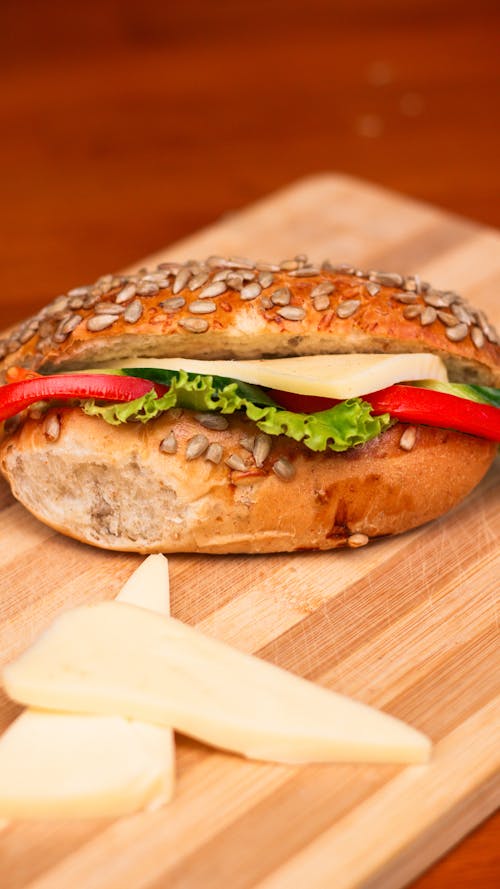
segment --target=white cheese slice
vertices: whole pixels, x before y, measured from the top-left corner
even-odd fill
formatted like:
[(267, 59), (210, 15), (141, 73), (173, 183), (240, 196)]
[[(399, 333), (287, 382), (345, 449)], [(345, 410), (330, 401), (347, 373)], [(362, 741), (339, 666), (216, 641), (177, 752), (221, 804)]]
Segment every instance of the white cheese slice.
[(181, 358), (136, 358), (124, 360), (114, 366), (123, 368), (135, 367), (162, 368), (172, 370), (184, 370), (189, 373), (228, 377), (268, 388), (305, 395), (311, 395), (337, 399), (346, 399), (377, 391), (397, 383), (431, 379), (447, 382), (447, 372), (444, 364), (440, 358), (430, 353), (400, 354), (357, 354), (323, 355), (241, 361), (237, 360), (217, 360), (213, 361)]
[[(172, 730), (114, 715), (84, 715), (28, 709), (15, 720), (0, 739), (0, 814), (9, 817), (115, 817), (146, 808), (154, 808), (171, 799), (174, 785), (174, 746)], [(127, 582), (117, 599), (168, 616), (169, 610), (168, 562), (164, 556), (154, 555), (145, 559)]]
[(425, 762), (430, 754), (430, 742), (424, 735), (395, 718), (323, 688), (257, 658), (238, 651), (174, 619), (170, 619), (120, 603), (110, 602), (76, 609), (61, 615), (39, 640), (4, 671), (4, 684), (9, 695), (19, 702), (70, 711), (116, 714), (164, 725), (170, 725), (195, 739), (257, 759), (282, 762), (341, 761), (395, 762)]

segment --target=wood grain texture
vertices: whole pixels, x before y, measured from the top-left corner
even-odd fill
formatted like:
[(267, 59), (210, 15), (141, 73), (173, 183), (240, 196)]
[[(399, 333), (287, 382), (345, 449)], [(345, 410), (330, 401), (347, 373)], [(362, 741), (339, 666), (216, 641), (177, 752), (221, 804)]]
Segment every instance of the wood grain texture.
[[(478, 488), (455, 512), (419, 530), (354, 551), (283, 556), (171, 557), (171, 613), (206, 632), (336, 690), (387, 710), (429, 733), (436, 745), (430, 767), (346, 766), (289, 767), (250, 763), (178, 737), (178, 787), (174, 803), (163, 810), (117, 821), (7, 823), (0, 835), (1, 889), (164, 889), (220, 889), (293, 889), (297, 886), (378, 889), (400, 889), (492, 811), (500, 799), (495, 701), (498, 691), (494, 668), (497, 642), (495, 599), (499, 579), (500, 467), (496, 465)], [(313, 258), (331, 257), (410, 273), (418, 271), (438, 285), (456, 288), (486, 308), (497, 322), (500, 279), (500, 237), (495, 233), (347, 177), (326, 175), (307, 179), (160, 253), (163, 258), (231, 251), (270, 259), (306, 249)], [(0, 559), (3, 583), (0, 598), (0, 649), (3, 663), (21, 652), (62, 607), (113, 597), (140, 557), (100, 552), (58, 536), (31, 518), (0, 484)], [(6, 727), (19, 708), (0, 698), (0, 727)]]

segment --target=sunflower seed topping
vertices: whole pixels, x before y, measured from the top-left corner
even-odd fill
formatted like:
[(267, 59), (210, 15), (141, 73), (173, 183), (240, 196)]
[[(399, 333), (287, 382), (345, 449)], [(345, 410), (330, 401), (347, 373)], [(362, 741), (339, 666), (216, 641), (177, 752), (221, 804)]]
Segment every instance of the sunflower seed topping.
[(104, 314), (113, 315), (121, 315), (124, 311), (124, 307), (116, 304), (112, 302), (101, 302), (96, 305), (95, 309), (95, 313), (100, 315)]
[(468, 325), (465, 323), (460, 323), (453, 327), (447, 327), (445, 331), (446, 335), (448, 339), (454, 342), (458, 342), (463, 340), (467, 335), (469, 331)]
[(400, 287), (404, 284), (404, 279), (402, 275), (397, 273), (389, 273), (374, 271), (369, 274), (370, 280), (371, 280), (382, 285), (392, 287)]
[(122, 304), (127, 302), (135, 296), (136, 292), (136, 287), (134, 283), (127, 283), (120, 291), (115, 297), (115, 302), (118, 304)]
[(424, 294), (424, 301), (426, 304), (435, 308), (446, 308), (451, 304), (452, 299), (448, 294), (437, 291), (430, 290)]
[(46, 438), (50, 441), (56, 441), (59, 437), (61, 429), (60, 421), (57, 415), (49, 415), (44, 422), (43, 427), (43, 432)]
[(471, 338), (474, 345), (477, 349), (481, 349), (484, 345), (485, 341), (484, 335), (481, 329), (477, 326), (473, 326), (471, 330)]
[(262, 290), (261, 286), (258, 282), (254, 282), (244, 286), (240, 292), (240, 296), (242, 300), (252, 300), (259, 296)]
[(334, 284), (329, 281), (325, 281), (315, 286), (311, 292), (311, 298), (313, 299), (320, 296), (329, 295), (334, 291)]
[(190, 291), (193, 291), (204, 286), (208, 280), (209, 276), (207, 272), (199, 272), (192, 277), (189, 282), (188, 285)]
[(272, 441), (270, 436), (263, 433), (261, 433), (256, 436), (252, 450), (255, 463), (258, 468), (261, 468), (269, 455), (272, 445)]
[(204, 314), (209, 314), (216, 311), (217, 308), (216, 303), (208, 300), (195, 300), (189, 304), (188, 309), (190, 313), (199, 315)]
[(285, 260), (280, 263), (280, 269), (288, 272), (296, 270), (301, 266), (297, 260)]
[(202, 333), (207, 331), (209, 326), (208, 322), (204, 319), (200, 318), (187, 318), (180, 321), (179, 324), (183, 327), (190, 332), (197, 333)]
[(169, 314), (177, 312), (180, 309), (185, 305), (185, 299), (182, 297), (171, 297), (164, 300), (159, 304), (162, 309)]
[(449, 312), (441, 311), (443, 310), (437, 310), (437, 316), (442, 323), (449, 327), (456, 326), (459, 322), (456, 316)]
[(253, 453), (253, 449), (255, 444), (255, 436), (242, 436), (239, 441), (240, 445), (246, 450), (251, 453)]
[(412, 320), (418, 317), (422, 314), (423, 310), (422, 305), (409, 305), (403, 310), (403, 314), (404, 318), (408, 320)]
[(273, 471), (280, 479), (285, 480), (291, 480), (295, 476), (296, 472), (295, 468), (291, 462), (285, 457), (282, 457), (275, 461), (272, 467)]
[(291, 321), (299, 321), (305, 318), (306, 312), (302, 307), (293, 305), (285, 305), (277, 310), (277, 314), (286, 320)]
[(304, 266), (305, 267), (298, 268), (289, 272), (290, 276), (295, 277), (311, 277), (316, 276), (320, 274), (320, 269), (316, 267)]
[(81, 315), (77, 314), (72, 314), (61, 321), (53, 336), (54, 341), (58, 343), (62, 343), (78, 325), (83, 320)]
[(205, 458), (206, 460), (215, 464), (219, 464), (221, 462), (223, 454), (223, 448), (221, 444), (217, 442), (212, 442), (207, 449), (205, 453)]
[(166, 437), (160, 442), (159, 449), (162, 453), (175, 454), (177, 450), (178, 445), (176, 437), (174, 431), (171, 431), (167, 437)]
[(348, 546), (352, 548), (358, 548), (367, 545), (369, 542), (369, 538), (366, 534), (360, 533), (356, 533), (348, 536), (347, 542)]
[(464, 323), (469, 325), (474, 321), (470, 313), (464, 306), (456, 302), (451, 305), (451, 310), (460, 323)]
[(172, 286), (172, 293), (175, 295), (185, 288), (191, 276), (191, 270), (186, 267), (182, 267), (177, 273)]
[(400, 448), (406, 451), (411, 451), (415, 445), (416, 439), (416, 428), (413, 426), (408, 426), (401, 435), (399, 443)]
[(143, 308), (142, 303), (138, 300), (133, 300), (127, 307), (124, 313), (124, 318), (125, 322), (132, 324), (137, 322), (141, 317), (143, 313)]
[(285, 306), (289, 304), (291, 297), (291, 290), (287, 287), (282, 287), (273, 292), (270, 297), (272, 304), (276, 305)]
[(375, 282), (371, 281), (365, 285), (366, 290), (371, 297), (377, 296), (381, 289), (381, 286)]
[(328, 295), (324, 294), (316, 296), (313, 300), (313, 305), (316, 311), (324, 311), (329, 308), (330, 304), (330, 299)]
[(118, 316), (107, 314), (95, 315), (89, 318), (86, 323), (87, 329), (92, 332), (99, 332), (109, 327), (116, 322)]
[(214, 430), (223, 430), (227, 429), (229, 424), (227, 418), (221, 414), (214, 412), (209, 412), (205, 413), (198, 413), (194, 414), (197, 421), (206, 428)]
[(416, 293), (395, 293), (391, 294), (392, 298), (397, 300), (398, 302), (409, 305), (413, 304), (417, 301), (418, 297)]
[(225, 461), (226, 465), (231, 469), (237, 471), (246, 471), (248, 468), (245, 462), (239, 455), (235, 454), (231, 454)]
[(235, 274), (230, 274), (227, 279), (226, 284), (233, 290), (241, 291), (243, 285), (243, 279), (241, 275)]
[(223, 281), (217, 281), (204, 288), (200, 293), (198, 297), (200, 299), (206, 299), (212, 297), (216, 297), (222, 294), (227, 290), (227, 284)]
[(194, 460), (204, 454), (210, 444), (206, 436), (202, 434), (198, 434), (190, 438), (186, 446), (185, 456), (188, 461)]
[(159, 289), (158, 284), (154, 282), (146, 282), (137, 284), (137, 294), (144, 296), (152, 296), (158, 293)]
[(261, 286), (264, 289), (272, 285), (274, 281), (274, 277), (272, 273), (268, 272), (261, 272), (258, 276), (258, 282)]
[(420, 322), (422, 326), (428, 326), (435, 322), (437, 317), (437, 313), (435, 308), (428, 306), (422, 312), (420, 318)]
[(353, 300), (346, 300), (342, 302), (337, 306), (336, 313), (339, 318), (344, 319), (349, 317), (353, 315), (361, 305), (361, 301), (352, 299)]

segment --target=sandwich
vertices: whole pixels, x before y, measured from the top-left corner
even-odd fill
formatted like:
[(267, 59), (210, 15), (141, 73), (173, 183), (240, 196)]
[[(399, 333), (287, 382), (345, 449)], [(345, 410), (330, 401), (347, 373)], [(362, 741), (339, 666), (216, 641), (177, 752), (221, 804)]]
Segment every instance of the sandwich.
[(452, 291), (437, 290), (418, 277), (367, 271), (328, 262), (315, 266), (303, 255), (277, 263), (213, 256), (204, 261), (170, 262), (130, 275), (105, 275), (93, 285), (74, 288), (10, 331), (0, 343), (0, 468), (14, 495), (37, 518), (64, 534), (105, 549), (138, 552), (257, 553), (361, 547), (373, 539), (406, 531), (435, 519), (457, 505), (479, 482), (493, 462), (500, 439), (500, 349), (498, 335), (486, 316)]

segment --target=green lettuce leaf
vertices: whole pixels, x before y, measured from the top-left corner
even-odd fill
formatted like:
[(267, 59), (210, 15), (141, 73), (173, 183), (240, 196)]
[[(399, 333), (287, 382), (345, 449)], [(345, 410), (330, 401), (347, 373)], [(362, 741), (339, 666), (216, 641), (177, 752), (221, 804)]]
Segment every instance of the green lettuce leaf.
[[(328, 410), (311, 414), (302, 414), (283, 410), (260, 388), (225, 378), (188, 374), (184, 371), (169, 372), (161, 371), (162, 375), (169, 373), (168, 384), (171, 388), (159, 398), (153, 390), (135, 401), (117, 404), (99, 404), (93, 399), (82, 402), (82, 408), (86, 414), (100, 417), (112, 425), (118, 425), (127, 421), (146, 422), (172, 407), (180, 407), (199, 412), (217, 411), (227, 415), (241, 410), (262, 431), (272, 435), (285, 435), (305, 444), (312, 451), (323, 451), (329, 449), (340, 452), (371, 440), (390, 426), (393, 422), (388, 414), (373, 417), (370, 405), (358, 398), (352, 398), (337, 405)], [(134, 375), (128, 368), (125, 374), (141, 376), (140, 369), (134, 369)], [(155, 381), (166, 383), (166, 379), (155, 375)], [(148, 379), (152, 371), (148, 368)]]

